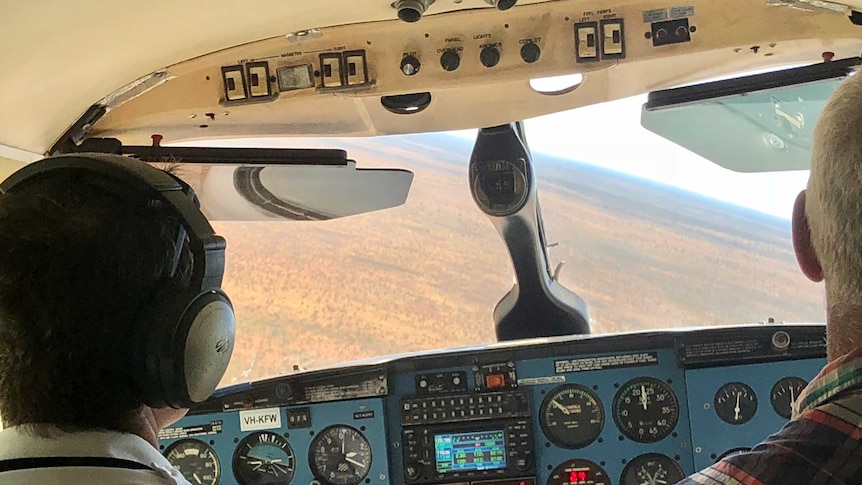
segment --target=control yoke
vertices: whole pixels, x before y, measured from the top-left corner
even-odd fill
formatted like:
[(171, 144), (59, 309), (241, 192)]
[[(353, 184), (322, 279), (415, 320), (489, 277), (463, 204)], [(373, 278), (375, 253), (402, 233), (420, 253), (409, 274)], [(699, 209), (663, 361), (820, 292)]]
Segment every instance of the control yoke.
[(504, 341), (526, 338), (586, 334), (590, 333), (587, 306), (583, 299), (556, 281), (550, 271), (546, 244), (537, 195), (537, 187), (530, 154), (527, 146), (522, 124), (519, 122), (480, 130), (469, 162), (469, 177), (471, 193), (479, 209), (488, 216), (507, 246), (515, 271), (514, 287), (497, 304), (494, 311), (497, 340)]

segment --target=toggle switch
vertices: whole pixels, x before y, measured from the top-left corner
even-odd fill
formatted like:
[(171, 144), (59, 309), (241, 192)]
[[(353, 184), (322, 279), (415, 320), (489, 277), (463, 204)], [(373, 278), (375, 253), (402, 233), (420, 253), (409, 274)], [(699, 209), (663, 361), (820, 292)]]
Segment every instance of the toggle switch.
[(335, 53), (320, 54), (320, 68), (321, 80), (323, 88), (340, 87), (344, 86), (343, 63), (344, 59), (341, 54)]
[(269, 79), (269, 67), (267, 61), (248, 63), (247, 65), (249, 92), (251, 98), (268, 97), (272, 95), (271, 85)]
[(625, 49), (623, 23), (623, 19), (609, 19), (601, 21), (602, 45), (602, 58), (613, 59), (625, 58)]
[(576, 62), (589, 62), (598, 60), (598, 22), (585, 22), (575, 24), (575, 36), (576, 58)]
[(240, 65), (222, 67), (221, 69), (224, 87), (225, 101), (235, 101), (247, 98), (246, 89), (246, 82), (243, 67)]
[(344, 52), (344, 60), (346, 84), (349, 86), (363, 85), (369, 83), (367, 68), (367, 62), (365, 50)]

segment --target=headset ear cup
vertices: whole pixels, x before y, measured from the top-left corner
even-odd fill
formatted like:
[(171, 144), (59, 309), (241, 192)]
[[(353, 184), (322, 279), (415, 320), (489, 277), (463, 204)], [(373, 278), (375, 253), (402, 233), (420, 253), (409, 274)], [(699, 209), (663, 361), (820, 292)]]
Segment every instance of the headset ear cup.
[(167, 402), (171, 407), (184, 408), (205, 401), (211, 395), (226, 372), (233, 351), (235, 338), (235, 317), (232, 305), (226, 294), (220, 290), (211, 290), (197, 296), (188, 307), (180, 319), (173, 338), (169, 357), (160, 361), (161, 379)]

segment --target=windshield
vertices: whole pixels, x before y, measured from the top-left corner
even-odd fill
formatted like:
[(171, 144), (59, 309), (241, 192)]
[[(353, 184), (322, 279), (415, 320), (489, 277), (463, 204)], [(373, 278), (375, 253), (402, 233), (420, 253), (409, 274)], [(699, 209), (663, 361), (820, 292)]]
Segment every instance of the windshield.
[[(534, 160), (552, 270), (565, 263), (559, 271), (560, 282), (582, 296), (589, 305), (593, 333), (601, 333), (766, 321), (810, 322), (824, 320), (823, 287), (810, 283), (798, 271), (791, 246), (789, 217), (794, 198), (807, 182), (807, 172), (743, 174), (723, 169), (639, 127), (643, 96), (526, 121), (526, 132)], [(220, 222), (213, 225), (229, 241), (225, 287), (237, 308), (238, 342), (224, 384), (241, 382), (358, 359), (406, 352), (494, 342), (493, 308), (513, 284), (513, 270), (506, 248), (488, 219), (475, 206), (468, 189), (467, 165), (476, 131), (351, 139), (260, 139), (219, 143), (240, 146), (343, 148), (362, 168), (385, 167), (409, 169), (416, 175), (406, 204), (398, 208), (322, 222)]]

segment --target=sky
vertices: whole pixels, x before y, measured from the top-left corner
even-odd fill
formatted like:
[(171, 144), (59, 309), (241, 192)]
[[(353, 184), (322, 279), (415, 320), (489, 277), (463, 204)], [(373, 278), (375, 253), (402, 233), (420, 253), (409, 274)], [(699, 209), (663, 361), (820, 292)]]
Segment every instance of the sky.
[[(640, 127), (641, 106), (647, 101), (645, 95), (600, 104), (528, 120), (526, 124), (526, 131), (531, 150), (607, 168), (683, 189), (786, 219), (790, 218), (794, 201), (800, 190), (804, 189), (808, 179), (808, 171), (761, 173), (738, 173), (723, 168)], [(458, 136), (475, 139), (475, 130), (453, 132)]]

